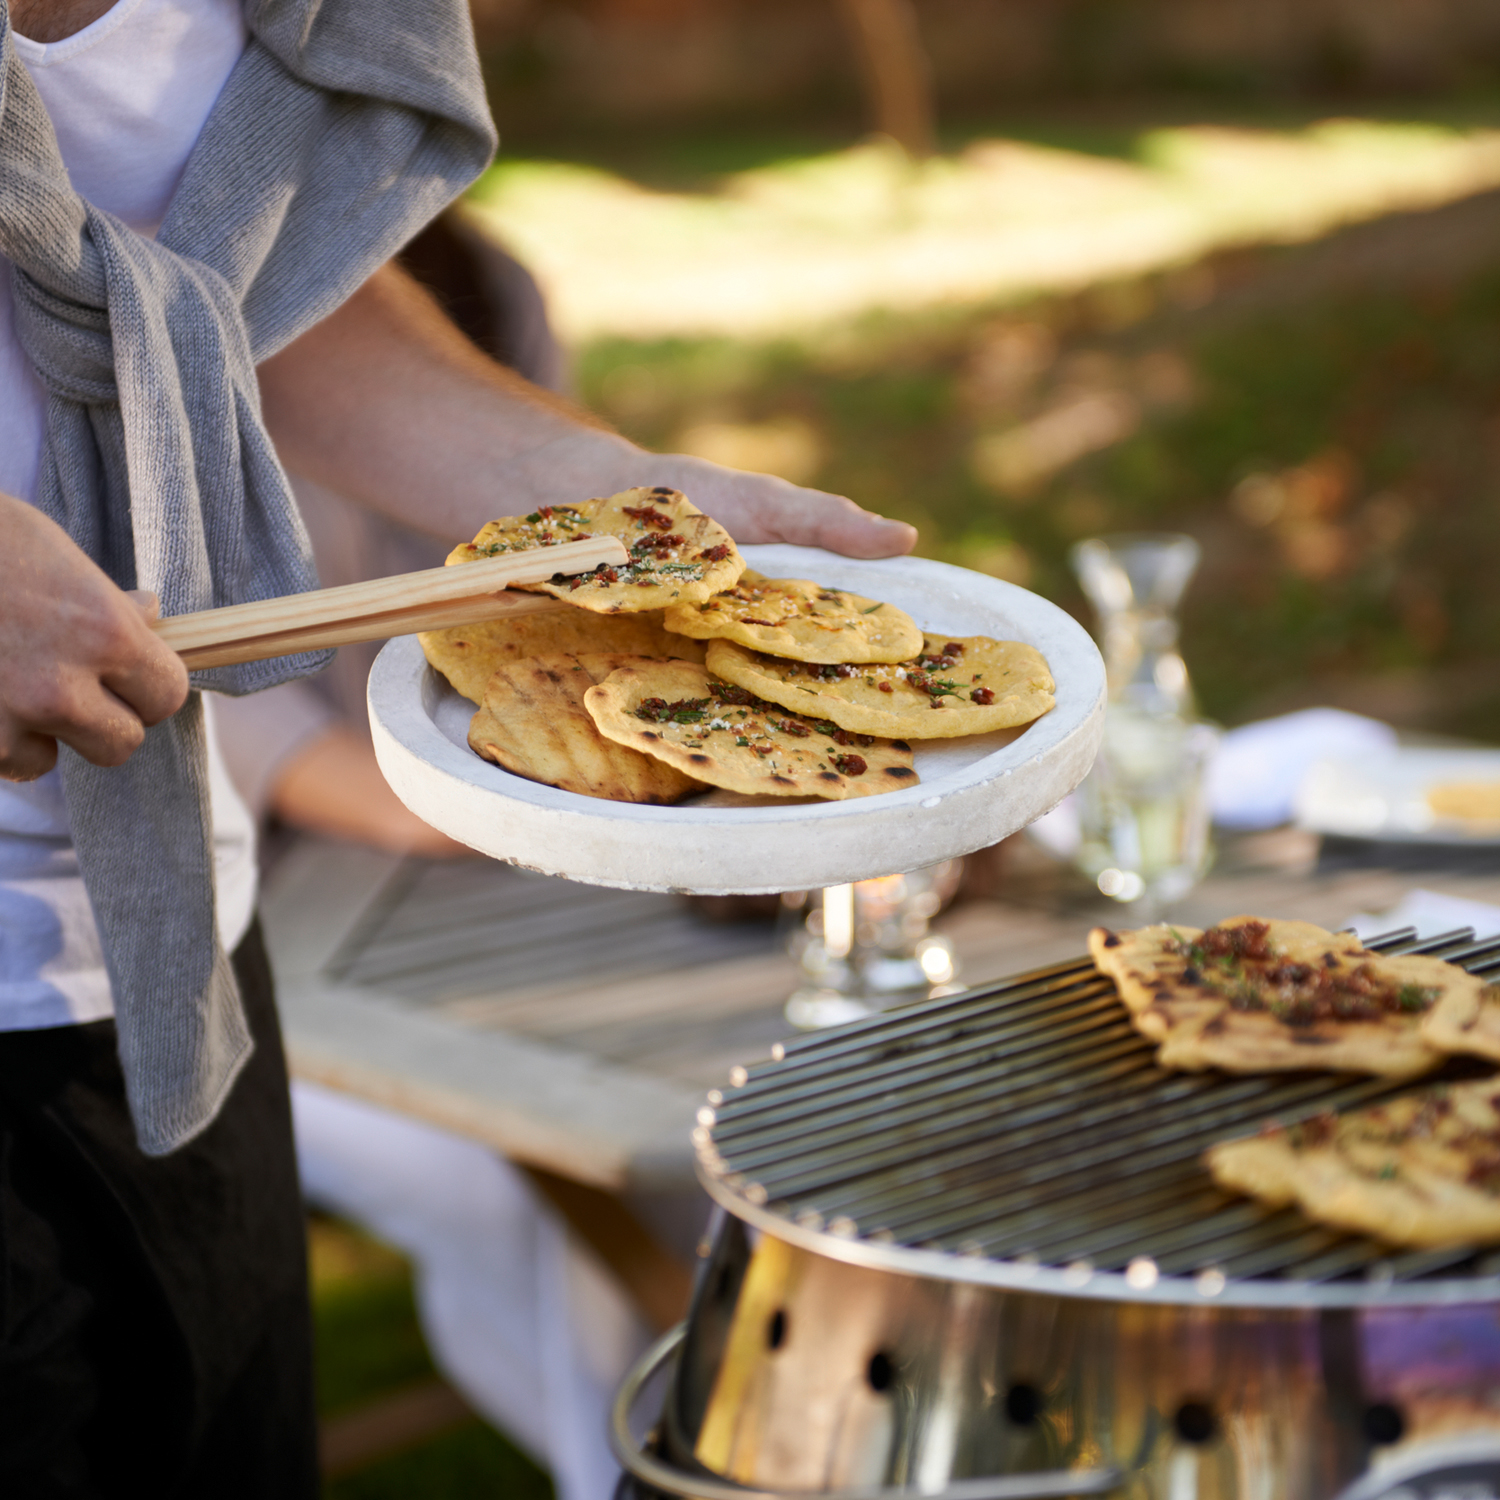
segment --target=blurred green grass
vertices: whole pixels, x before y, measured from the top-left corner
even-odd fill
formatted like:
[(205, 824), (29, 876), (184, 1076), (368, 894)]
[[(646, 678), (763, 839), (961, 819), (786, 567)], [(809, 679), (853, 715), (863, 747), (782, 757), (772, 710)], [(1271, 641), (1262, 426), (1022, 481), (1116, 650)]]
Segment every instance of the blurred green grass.
[[(1206, 712), (1232, 723), (1287, 698), (1300, 683), (1497, 663), (1500, 646), (1500, 266), (1417, 291), (1391, 286), (1288, 298), (1283, 305), (1220, 306), (1264, 272), (1295, 283), (1299, 249), (1225, 254), (1200, 266), (1013, 306), (865, 317), (816, 340), (596, 339), (580, 353), (580, 393), (639, 441), (775, 470), (917, 524), (920, 552), (1022, 581), (1085, 616), (1066, 556), (1082, 535), (1134, 529), (1182, 529), (1203, 542), (1206, 562), (1185, 608), (1185, 651)], [(1500, 671), (1491, 687), (1419, 710), (1428, 727), (1500, 739)]]
[[(419, 1327), (409, 1263), (399, 1254), (340, 1221), (316, 1214), (309, 1222), (309, 1243), (312, 1278), (318, 1411), (320, 1419), (341, 1416), (436, 1374)], [(325, 1484), (325, 1500), (476, 1500), (488, 1496), (514, 1500), (552, 1500), (550, 1478), (501, 1434), (476, 1417), (421, 1443)]]

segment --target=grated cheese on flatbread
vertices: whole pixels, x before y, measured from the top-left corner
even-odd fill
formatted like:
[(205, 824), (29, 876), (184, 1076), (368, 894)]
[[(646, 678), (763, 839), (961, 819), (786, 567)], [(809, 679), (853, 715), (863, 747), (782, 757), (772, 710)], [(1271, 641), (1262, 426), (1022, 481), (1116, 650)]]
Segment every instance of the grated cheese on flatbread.
[(1054, 682), (1043, 656), (1028, 644), (927, 633), (921, 655), (897, 664), (811, 664), (779, 659), (723, 639), (710, 642), (706, 663), (711, 672), (768, 700), (803, 713), (827, 719), (850, 731), (909, 739), (955, 738), (1029, 723), (1054, 707)]
[(585, 695), (585, 703), (601, 733), (618, 743), (660, 759), (709, 784), (735, 792), (781, 796), (815, 795), (829, 800), (863, 797), (918, 784), (909, 744), (860, 736), (790, 713), (712, 677), (703, 666), (678, 661), (661, 661), (624, 667)]

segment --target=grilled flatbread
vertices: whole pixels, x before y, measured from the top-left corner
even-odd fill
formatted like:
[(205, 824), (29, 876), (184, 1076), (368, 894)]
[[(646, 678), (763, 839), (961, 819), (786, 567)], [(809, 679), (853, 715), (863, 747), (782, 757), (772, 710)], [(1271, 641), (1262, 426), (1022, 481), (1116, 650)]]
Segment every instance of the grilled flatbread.
[(784, 796), (813, 795), (830, 800), (863, 797), (918, 783), (909, 744), (857, 735), (786, 712), (710, 675), (704, 668), (691, 663), (662, 661), (625, 666), (585, 695), (585, 705), (602, 734), (619, 744), (647, 753), (709, 784), (735, 792)]
[(621, 668), (650, 664), (646, 658), (615, 654), (554, 654), (505, 664), (490, 675), (480, 709), (471, 722), (469, 744), (478, 754), (513, 774), (585, 796), (646, 804), (672, 804), (703, 784), (671, 765), (601, 736), (584, 706), (585, 692)]
[(1207, 930), (1159, 925), (1124, 933), (1096, 927), (1089, 936), (1089, 950), (1100, 970), (1113, 978), (1138, 1030), (1161, 1044), (1157, 1058), (1162, 1066), (1193, 1071), (1215, 1066), (1235, 1073), (1320, 1068), (1413, 1077), (1435, 1068), (1445, 1055), (1425, 1025), (1433, 1012), (1482, 993), (1484, 983), (1452, 965), (1416, 955), (1381, 955), (1367, 952), (1352, 934), (1334, 934), (1308, 923), (1238, 916)]
[(533, 657), (560, 653), (665, 656), (701, 662), (705, 648), (700, 642), (666, 631), (660, 610), (610, 616), (559, 607), (540, 612), (418, 634), (427, 661), (462, 695), (479, 704), (490, 676), (503, 665)]
[(667, 629), (698, 639), (728, 639), (755, 651), (802, 662), (833, 663), (897, 663), (915, 656), (923, 647), (923, 634), (912, 618), (897, 607), (803, 579), (770, 579), (748, 570), (733, 587), (701, 603), (674, 606), (666, 612)]
[(710, 642), (706, 662), (710, 672), (767, 700), (860, 733), (908, 739), (954, 738), (1028, 723), (1054, 707), (1054, 682), (1042, 654), (1023, 643), (927, 634), (921, 654), (898, 664), (813, 664), (784, 660), (721, 639)]
[(1500, 1063), (1500, 984), (1476, 982), (1447, 989), (1435, 1002), (1424, 1018), (1422, 1029), (1424, 1039), (1444, 1052), (1476, 1055)]
[(557, 545), (602, 534), (620, 537), (632, 559), (623, 567), (600, 566), (593, 573), (562, 578), (555, 582), (515, 585), (519, 590), (550, 594), (582, 609), (609, 614), (659, 609), (672, 604), (701, 602), (736, 583), (746, 566), (728, 533), (674, 489), (639, 487), (605, 499), (589, 499), (573, 505), (546, 506), (525, 516), (501, 518), (486, 524), (472, 542), (455, 548), (446, 561), (452, 565), (513, 551)]
[(1473, 1082), (1433, 1086), (1380, 1105), (1340, 1115), (1324, 1114), (1288, 1127), (1274, 1127), (1257, 1136), (1213, 1146), (1204, 1157), (1219, 1186), (1280, 1206), (1297, 1203), (1311, 1219), (1343, 1229), (1366, 1233), (1396, 1245), (1438, 1247), (1500, 1241), (1500, 1077)]

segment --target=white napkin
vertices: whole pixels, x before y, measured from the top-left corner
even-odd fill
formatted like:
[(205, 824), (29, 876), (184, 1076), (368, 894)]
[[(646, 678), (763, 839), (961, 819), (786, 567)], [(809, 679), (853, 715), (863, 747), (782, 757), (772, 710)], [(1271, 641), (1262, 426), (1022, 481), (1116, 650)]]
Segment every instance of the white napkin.
[(1225, 733), (1209, 775), (1209, 796), (1214, 822), (1232, 829), (1255, 829), (1273, 827), (1291, 820), (1296, 792), (1308, 770), (1317, 761), (1336, 756), (1355, 756), (1388, 749), (1396, 744), (1395, 730), (1382, 722), (1331, 708), (1315, 708), (1245, 725)]
[(1402, 927), (1414, 927), (1422, 939), (1466, 927), (1472, 928), (1477, 939), (1500, 936), (1500, 906), (1447, 895), (1420, 888), (1408, 892), (1396, 906), (1381, 914), (1358, 913), (1348, 921), (1362, 940)]

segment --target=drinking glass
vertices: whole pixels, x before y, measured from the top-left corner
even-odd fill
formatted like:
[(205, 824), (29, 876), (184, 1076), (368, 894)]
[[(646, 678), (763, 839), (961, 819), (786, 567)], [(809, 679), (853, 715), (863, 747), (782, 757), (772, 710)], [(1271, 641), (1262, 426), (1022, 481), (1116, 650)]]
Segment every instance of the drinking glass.
[(807, 892), (791, 893), (782, 899), (791, 927), (788, 946), (803, 972), (803, 981), (786, 1003), (785, 1014), (790, 1023), (805, 1030), (848, 1022), (914, 999), (962, 992), (951, 940), (929, 931), (931, 920), (956, 891), (963, 863), (955, 858), (920, 870)]
[(1126, 704), (1111, 704), (1106, 713), (1104, 739), (1097, 761), (1076, 795), (1081, 839), (1075, 861), (1107, 897), (1136, 906), (1143, 921), (1155, 921), (1165, 905), (1184, 896), (1205, 875), (1211, 856), (1208, 772), (1221, 735), (1213, 725), (1168, 714), (1147, 713)]

